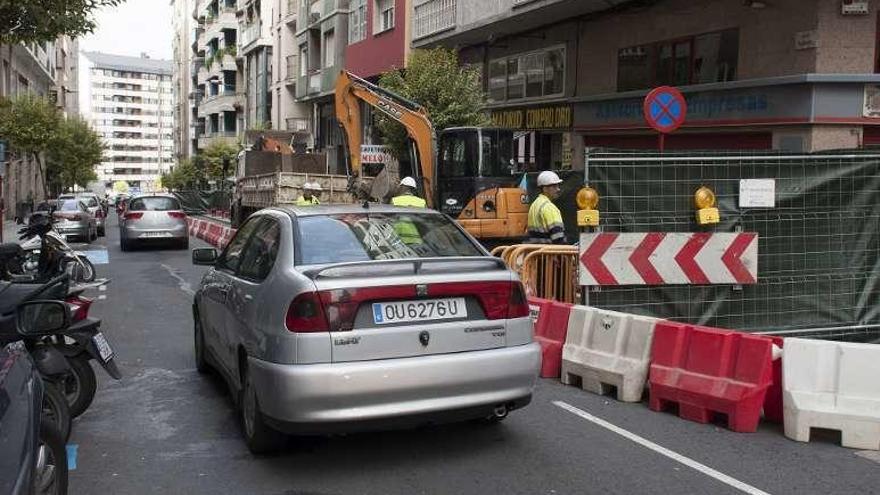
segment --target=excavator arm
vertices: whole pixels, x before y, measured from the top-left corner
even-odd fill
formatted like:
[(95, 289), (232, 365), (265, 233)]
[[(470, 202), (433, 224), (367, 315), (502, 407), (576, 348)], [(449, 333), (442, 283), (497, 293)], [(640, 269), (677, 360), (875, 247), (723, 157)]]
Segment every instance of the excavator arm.
[(354, 75), (347, 71), (342, 71), (337, 79), (335, 91), (336, 116), (346, 136), (351, 171), (354, 176), (360, 176), (361, 172), (360, 152), (362, 141), (361, 135), (362, 121), (359, 102), (363, 101), (403, 125), (417, 146), (420, 170), (416, 169), (424, 186), (424, 195), (429, 208), (433, 206), (435, 156), (435, 136), (433, 127), (424, 108), (409, 100)]

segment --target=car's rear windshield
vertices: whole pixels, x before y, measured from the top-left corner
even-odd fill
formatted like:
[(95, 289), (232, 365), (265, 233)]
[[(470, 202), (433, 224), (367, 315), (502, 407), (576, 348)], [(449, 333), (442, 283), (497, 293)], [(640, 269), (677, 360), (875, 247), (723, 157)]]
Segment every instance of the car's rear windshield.
[(85, 204), (88, 207), (94, 207), (98, 206), (98, 204), (97, 200), (93, 197), (82, 197), (81, 199)]
[(61, 205), (59, 209), (61, 211), (80, 211), (79, 205), (80, 201), (73, 199), (71, 200), (61, 200)]
[(471, 240), (467, 237), (450, 221), (440, 214), (408, 213), (367, 213), (313, 216), (304, 217), (299, 220), (299, 232), (297, 265), (305, 265), (377, 260), (461, 256), (482, 256), (483, 254)]
[(158, 211), (179, 210), (180, 206), (177, 200), (173, 198), (159, 197), (144, 197), (132, 200), (128, 209), (131, 211)]

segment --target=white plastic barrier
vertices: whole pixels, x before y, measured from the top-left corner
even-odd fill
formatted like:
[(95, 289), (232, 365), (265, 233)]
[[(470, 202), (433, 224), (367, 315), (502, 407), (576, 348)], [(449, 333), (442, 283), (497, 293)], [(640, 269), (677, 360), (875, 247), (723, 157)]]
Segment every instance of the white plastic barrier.
[(564, 384), (570, 384), (579, 376), (582, 388), (591, 392), (604, 395), (610, 391), (610, 386), (616, 386), (618, 400), (629, 402), (641, 401), (649, 368), (652, 338), (657, 319), (643, 316), (633, 315), (582, 306), (574, 306), (570, 316), (567, 336), (562, 355), (561, 379)]
[(811, 428), (823, 428), (841, 431), (841, 445), (852, 448), (880, 450), (880, 346), (872, 344), (847, 343), (790, 338), (785, 340), (783, 355), (783, 398), (785, 435), (796, 441), (809, 442)]

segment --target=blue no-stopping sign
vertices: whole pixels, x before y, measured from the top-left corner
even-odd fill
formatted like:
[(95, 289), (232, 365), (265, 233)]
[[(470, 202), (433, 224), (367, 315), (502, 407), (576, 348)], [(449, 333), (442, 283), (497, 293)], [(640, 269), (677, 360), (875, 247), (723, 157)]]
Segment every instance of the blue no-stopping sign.
[(646, 97), (643, 104), (643, 109), (646, 122), (657, 131), (665, 134), (670, 133), (678, 129), (684, 121), (687, 113), (687, 103), (680, 91), (675, 88), (668, 86), (661, 86), (651, 91)]

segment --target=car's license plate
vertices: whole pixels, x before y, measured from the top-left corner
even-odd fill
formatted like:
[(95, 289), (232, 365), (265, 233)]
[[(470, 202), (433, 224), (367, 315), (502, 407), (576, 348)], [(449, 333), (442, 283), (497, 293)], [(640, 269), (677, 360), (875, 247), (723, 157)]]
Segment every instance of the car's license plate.
[(158, 238), (171, 237), (171, 234), (167, 232), (145, 232), (141, 234), (140, 233), (140, 237), (153, 238)]
[(94, 342), (98, 350), (100, 356), (103, 361), (106, 362), (110, 360), (113, 357), (114, 353), (110, 345), (107, 341), (103, 334), (99, 332), (91, 338)]
[(467, 317), (467, 310), (464, 298), (447, 298), (443, 299), (435, 299), (381, 303), (375, 303), (372, 306), (375, 324), (384, 324), (455, 319)]

